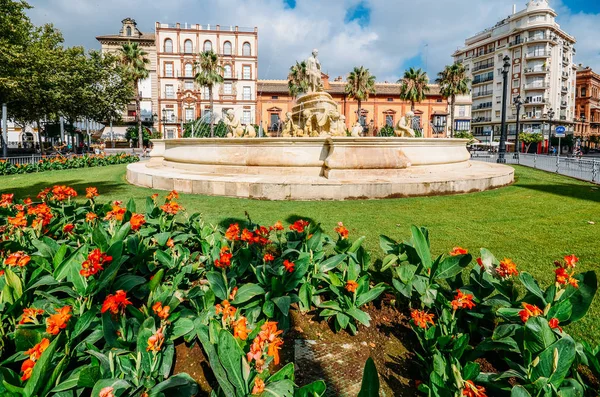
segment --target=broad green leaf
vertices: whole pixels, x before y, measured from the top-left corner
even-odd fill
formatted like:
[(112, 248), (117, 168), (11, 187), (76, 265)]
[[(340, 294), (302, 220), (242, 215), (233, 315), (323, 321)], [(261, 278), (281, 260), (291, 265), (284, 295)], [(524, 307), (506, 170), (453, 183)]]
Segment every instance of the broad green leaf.
[(440, 279), (445, 280), (454, 277), (462, 272), (462, 270), (470, 264), (472, 260), (470, 253), (466, 255), (452, 256), (445, 257), (443, 261), (440, 262), (433, 276), (433, 279)]
[(412, 237), (413, 239), (414, 247), (423, 265), (427, 269), (432, 267), (432, 261), (429, 244), (421, 229), (420, 229), (415, 226), (411, 226)]
[(245, 303), (250, 300), (258, 296), (264, 295), (265, 293), (264, 289), (258, 285), (253, 283), (248, 283), (241, 286), (236, 293), (235, 298), (230, 304), (238, 306), (237, 305)]
[(149, 397), (167, 396), (190, 397), (196, 396), (199, 390), (197, 383), (186, 373), (180, 373), (169, 378), (153, 387), (149, 393)]
[(42, 354), (36, 363), (31, 374), (31, 376), (24, 389), (25, 396), (35, 396), (38, 392), (45, 384), (45, 378), (51, 375), (52, 359), (56, 351), (58, 345), (63, 343), (62, 341), (63, 337), (63, 333), (60, 333), (50, 344)]
[(361, 386), (358, 397), (379, 397), (380, 388), (379, 379), (376, 367), (372, 358), (369, 356), (365, 364)]
[(529, 273), (525, 272), (521, 272), (519, 277), (524, 286), (528, 291), (539, 299), (542, 307), (547, 305), (547, 303), (543, 292), (539, 286), (537, 282)]
[(245, 354), (231, 333), (226, 330), (221, 330), (219, 333), (217, 349), (219, 359), (227, 373), (227, 377), (236, 390), (238, 395), (246, 395), (248, 392), (247, 385), (242, 376), (242, 359)]
[(128, 381), (121, 379), (102, 379), (97, 381), (92, 390), (91, 397), (99, 397), (99, 394), (102, 389), (108, 387), (113, 387), (113, 393), (116, 397), (131, 387), (131, 385)]
[(343, 262), (343, 260), (348, 256), (345, 254), (340, 254), (330, 257), (321, 263), (319, 269), (321, 272), (326, 273), (335, 268), (341, 263)]
[(225, 285), (225, 281), (221, 272), (211, 271), (206, 274), (206, 276), (209, 282), (210, 286), (214, 293), (216, 297), (222, 300), (227, 300), (228, 296), (227, 289)]

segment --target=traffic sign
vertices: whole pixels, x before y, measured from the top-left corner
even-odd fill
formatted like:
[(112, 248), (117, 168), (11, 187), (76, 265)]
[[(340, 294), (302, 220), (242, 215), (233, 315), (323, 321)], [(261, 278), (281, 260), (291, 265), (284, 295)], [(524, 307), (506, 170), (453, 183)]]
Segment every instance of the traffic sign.
[(563, 126), (557, 126), (555, 129), (555, 133), (556, 137), (565, 137), (566, 128)]

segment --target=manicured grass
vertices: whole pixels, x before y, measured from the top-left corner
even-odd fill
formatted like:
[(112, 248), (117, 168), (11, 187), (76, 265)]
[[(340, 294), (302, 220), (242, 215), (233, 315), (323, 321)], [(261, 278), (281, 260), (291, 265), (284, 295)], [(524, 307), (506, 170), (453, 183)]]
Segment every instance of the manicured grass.
[[(320, 222), (325, 230), (332, 232), (338, 221), (343, 221), (353, 236), (366, 235), (367, 239), (365, 244), (375, 259), (381, 258), (377, 236), (384, 234), (397, 239), (409, 238), (409, 225), (425, 226), (429, 229), (434, 253), (439, 254), (448, 251), (457, 245), (467, 248), (476, 256), (480, 247), (487, 247), (498, 257), (511, 257), (522, 270), (526, 270), (538, 278), (544, 287), (554, 280), (554, 261), (574, 252), (581, 260), (578, 270), (600, 270), (600, 186), (523, 167), (516, 167), (516, 183), (508, 187), (492, 191), (465, 195), (372, 201), (325, 202), (273, 202), (189, 195), (181, 195), (180, 203), (190, 212), (200, 212), (208, 222), (222, 224), (225, 228), (230, 222), (244, 221), (246, 212), (258, 223), (271, 224), (278, 220), (290, 222), (302, 218)], [(97, 186), (103, 200), (127, 200), (133, 197), (141, 206), (153, 190), (130, 186), (125, 180), (125, 165), (0, 177), (0, 192), (14, 192), (18, 197), (35, 196), (42, 188), (56, 184), (70, 185), (81, 193), (89, 186)], [(600, 299), (596, 299), (587, 317), (569, 328), (574, 335), (595, 343), (600, 343)]]

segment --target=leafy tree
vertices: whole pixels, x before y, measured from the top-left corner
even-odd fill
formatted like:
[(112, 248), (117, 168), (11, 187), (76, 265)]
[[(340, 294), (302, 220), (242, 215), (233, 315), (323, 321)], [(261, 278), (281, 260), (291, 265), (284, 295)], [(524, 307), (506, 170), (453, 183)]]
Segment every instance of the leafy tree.
[(429, 90), (429, 79), (426, 73), (421, 69), (416, 69), (412, 67), (405, 71), (403, 78), (397, 81), (397, 83), (401, 84), (400, 91), (400, 99), (411, 102), (411, 111), (414, 112), (415, 104), (424, 100)]
[(126, 66), (131, 80), (133, 81), (135, 90), (136, 114), (136, 118), (138, 129), (138, 146), (142, 149), (143, 141), (143, 137), (141, 115), (141, 111), (139, 89), (139, 82), (148, 77), (149, 73), (147, 69), (147, 66), (150, 62), (146, 52), (136, 43), (126, 43), (122, 45), (120, 57), (122, 64)]
[(531, 144), (536, 144), (543, 141), (543, 135), (540, 133), (533, 133), (521, 132), (519, 135), (519, 141), (526, 145), (526, 149), (525, 152), (528, 153), (530, 148)]
[(455, 138), (464, 139), (468, 139), (469, 141), (469, 143), (471, 143), (475, 141), (475, 139), (473, 135), (470, 131), (456, 131), (454, 135)]
[[(198, 119), (184, 124), (184, 132), (183, 137), (210, 137), (210, 123), (205, 121), (202, 119)], [(214, 136), (219, 137), (226, 137), (228, 132), (225, 124), (222, 119), (214, 126)]]
[(371, 75), (370, 71), (362, 66), (356, 67), (348, 74), (347, 81), (345, 88), (345, 93), (351, 98), (355, 99), (358, 103), (357, 115), (360, 121), (361, 109), (361, 102), (368, 100), (370, 94), (375, 94), (375, 84), (376, 76)]
[(303, 62), (298, 62), (290, 68), (288, 75), (288, 88), (290, 95), (294, 98), (308, 91), (308, 87), (309, 83), (308, 76), (306, 72), (306, 61), (301, 61)]
[[(143, 142), (145, 146), (149, 146), (151, 139), (160, 139), (162, 134), (158, 131), (149, 128), (145, 126), (142, 127), (143, 133)], [(138, 131), (137, 127), (130, 126), (126, 130), (125, 138), (128, 142), (132, 142), (138, 139)]]
[(199, 86), (207, 87), (209, 91), (210, 113), (210, 136), (214, 138), (214, 123), (215, 119), (214, 114), (214, 107), (213, 90), (215, 85), (223, 82), (223, 68), (220, 64), (219, 56), (213, 51), (211, 50), (200, 53), (199, 61), (195, 64), (197, 72), (195, 78), (195, 80)]
[(456, 96), (470, 93), (469, 92), (469, 85), (471, 80), (467, 77), (467, 73), (463, 63), (458, 62), (451, 65), (447, 65), (442, 72), (438, 73), (438, 77), (436, 81), (440, 86), (440, 92), (443, 97), (450, 100), (451, 123), (450, 128), (451, 137), (454, 137), (454, 128), (455, 108)]

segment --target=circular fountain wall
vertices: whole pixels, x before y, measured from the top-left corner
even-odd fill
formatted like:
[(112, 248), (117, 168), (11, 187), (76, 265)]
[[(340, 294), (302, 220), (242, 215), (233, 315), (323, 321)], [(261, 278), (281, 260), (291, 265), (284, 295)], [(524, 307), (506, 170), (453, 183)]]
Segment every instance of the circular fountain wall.
[(151, 188), (198, 194), (272, 200), (328, 200), (373, 199), (463, 193), (481, 191), (510, 184), (514, 178), (514, 170), (508, 166), (470, 161), (465, 139), (436, 139), (369, 137), (365, 138), (337, 137), (316, 137), (312, 138), (212, 138), (153, 140), (154, 148), (148, 161), (130, 164), (127, 170), (127, 178), (130, 183)]

